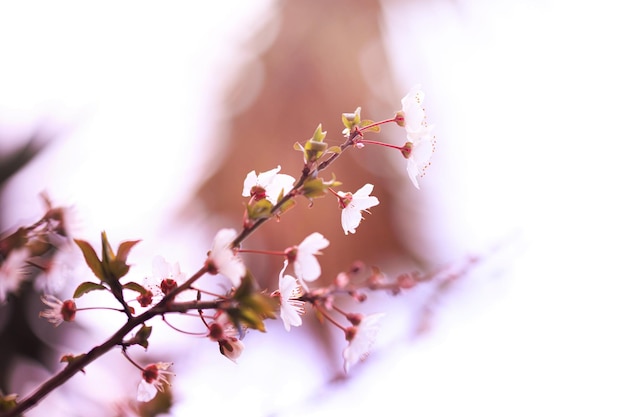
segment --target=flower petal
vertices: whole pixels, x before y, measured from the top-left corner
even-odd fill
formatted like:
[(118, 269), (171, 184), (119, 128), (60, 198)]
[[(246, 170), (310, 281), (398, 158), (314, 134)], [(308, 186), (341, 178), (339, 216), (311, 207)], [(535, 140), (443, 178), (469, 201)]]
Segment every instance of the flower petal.
[(419, 85), (414, 85), (406, 96), (401, 99), (402, 109), (405, 116), (405, 128), (407, 132), (414, 132), (419, 130), (425, 117), (425, 113), (422, 104), (424, 94), (421, 90)]
[(321, 274), (321, 267), (318, 261), (314, 255), (310, 254), (305, 256), (298, 256), (298, 261), (294, 265), (294, 269), (297, 276), (306, 281), (313, 281), (317, 279)]
[(355, 234), (356, 230), (362, 219), (362, 215), (360, 210), (351, 205), (351, 206), (346, 208), (342, 210), (341, 217), (342, 228), (344, 229), (344, 232), (347, 236), (349, 232)]
[(318, 232), (314, 232), (305, 238), (298, 246), (298, 250), (310, 254), (316, 254), (320, 250), (326, 248), (330, 243), (322, 234)]
[(142, 379), (139, 384), (137, 392), (137, 400), (141, 402), (147, 402), (151, 400), (156, 396), (157, 392), (157, 388), (153, 384), (149, 383)]

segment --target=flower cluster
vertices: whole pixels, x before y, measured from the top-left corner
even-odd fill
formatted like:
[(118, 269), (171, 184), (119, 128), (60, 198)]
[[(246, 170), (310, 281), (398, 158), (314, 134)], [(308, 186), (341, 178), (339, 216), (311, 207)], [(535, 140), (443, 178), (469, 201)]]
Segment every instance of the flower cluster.
[[(346, 235), (355, 234), (364, 219), (363, 214), (382, 203), (372, 193), (375, 185), (367, 183), (354, 192), (337, 190), (341, 184), (335, 177), (323, 179), (321, 173), (349, 148), (359, 149), (368, 144), (394, 149), (407, 159), (407, 169), (411, 182), (419, 189), (417, 179), (424, 175), (434, 149), (432, 126), (427, 125), (422, 104), (424, 94), (415, 86), (401, 101), (402, 109), (392, 118), (377, 122), (361, 119), (361, 109), (342, 115), (344, 142), (339, 146), (329, 146), (324, 141), (327, 134), (319, 124), (309, 141), (293, 146), (302, 153), (304, 166), (298, 179), (281, 172), (281, 165), (264, 172), (250, 171), (245, 178), (241, 195), (247, 199), (241, 229), (223, 228), (215, 233), (211, 247), (197, 272), (189, 276), (183, 273), (178, 263), (170, 264), (161, 256), (154, 257), (151, 277), (144, 278), (142, 284), (128, 277), (131, 266), (127, 261), (130, 251), (139, 241), (124, 241), (113, 251), (105, 232), (101, 236), (101, 255), (87, 241), (74, 239), (95, 278), (78, 284), (71, 299), (63, 301), (50, 294), (44, 294), (41, 301), (50, 308), (39, 314), (55, 326), (74, 320), (78, 311), (75, 300), (93, 291), (109, 292), (120, 308), (103, 307), (125, 315), (126, 323), (107, 346), (87, 355), (64, 355), (64, 362), (79, 364), (63, 372), (76, 372), (114, 346), (121, 346), (122, 354), (142, 373), (136, 398), (143, 402), (151, 400), (168, 385), (171, 362), (157, 362), (142, 366), (131, 357), (131, 348), (137, 345), (147, 350), (152, 328), (146, 324), (151, 318), (160, 317), (177, 332), (193, 333), (174, 326), (165, 317), (171, 314), (180, 314), (202, 322), (203, 331), (194, 334), (217, 344), (220, 353), (235, 363), (244, 351), (243, 337), (250, 330), (266, 331), (264, 321), (280, 317), (286, 331), (302, 326), (307, 309), (313, 309), (315, 317), (340, 329), (348, 343), (343, 352), (345, 373), (367, 356), (374, 342), (383, 314), (364, 315), (345, 311), (336, 300), (348, 296), (358, 303), (367, 300), (366, 291), (386, 289), (395, 294), (416, 284), (417, 280), (407, 274), (390, 281), (375, 266), (368, 270), (362, 263), (338, 274), (332, 285), (315, 287), (314, 283), (324, 274), (317, 257), (331, 244), (320, 232), (312, 232), (298, 244), (276, 251), (243, 248), (243, 242), (265, 222), (283, 215), (301, 198), (309, 201), (332, 194), (339, 202), (341, 227)], [(25, 273), (25, 266), (38, 264), (32, 258), (46, 253), (33, 250), (42, 246), (49, 250), (56, 235), (66, 238), (62, 211), (49, 205), (47, 215), (33, 227), (21, 229), (0, 241), (0, 303), (18, 290)], [(273, 291), (261, 288), (241, 256), (242, 252), (281, 257), (282, 267), (277, 266), (277, 288)], [(403, 146), (366, 139), (366, 134), (379, 132), (384, 124), (396, 124), (404, 127), (407, 140)], [(213, 279), (223, 277), (229, 285), (219, 285), (217, 291), (199, 279), (207, 275)], [(370, 274), (364, 279), (356, 278), (363, 273)], [(138, 329), (133, 336), (125, 338), (134, 329)]]
[(32, 225), (20, 228), (10, 235), (0, 238), (0, 304), (5, 303), (10, 295), (18, 297), (21, 285), (27, 281), (33, 281), (35, 288), (45, 291), (58, 289), (64, 285), (65, 277), (63, 269), (66, 264), (59, 260), (68, 248), (70, 243), (68, 222), (69, 210), (62, 207), (54, 207), (45, 194), (41, 196), (46, 209), (44, 216)]

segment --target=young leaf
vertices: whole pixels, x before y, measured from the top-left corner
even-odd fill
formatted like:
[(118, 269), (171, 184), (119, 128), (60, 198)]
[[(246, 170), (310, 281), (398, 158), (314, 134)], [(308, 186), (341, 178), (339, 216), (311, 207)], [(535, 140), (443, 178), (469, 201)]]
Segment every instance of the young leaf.
[(375, 122), (372, 120), (363, 120), (362, 123), (362, 128), (363, 130), (367, 129), (370, 132), (380, 132), (381, 129), (380, 126), (367, 127), (370, 125), (374, 124)]
[(264, 199), (257, 201), (251, 205), (247, 205), (247, 214), (249, 219), (254, 220), (261, 218), (271, 217), (271, 210), (273, 206), (269, 200)]
[[(69, 365), (73, 362), (82, 358), (86, 355), (84, 354), (76, 355), (70, 354), (66, 354), (61, 357), (60, 361), (61, 363), (65, 362)], [(83, 373), (85, 373), (84, 369), (79, 370)]]
[(102, 264), (106, 266), (109, 262), (115, 258), (115, 255), (109, 242), (108, 241), (107, 236), (105, 231), (101, 231), (102, 251)]
[(75, 291), (73, 295), (73, 298), (78, 298), (87, 293), (92, 291), (99, 290), (106, 290), (107, 288), (103, 285), (87, 281), (80, 284), (78, 286)]
[(121, 286), (125, 289), (128, 289), (134, 291), (135, 291), (141, 294), (145, 294), (147, 291), (144, 287), (139, 284), (135, 282), (130, 282)]
[(342, 152), (341, 147), (337, 146), (333, 146), (329, 148), (328, 148), (326, 152), (328, 153), (332, 153), (339, 154)]
[(279, 214), (283, 214), (296, 205), (296, 201), (294, 199), (290, 199), (286, 201), (280, 206), (280, 207), (278, 211)]
[(105, 281), (104, 273), (101, 262), (92, 246), (88, 242), (78, 239), (74, 239), (75, 243), (78, 245), (82, 252), (87, 264), (93, 272), (101, 281)]
[(108, 270), (114, 280), (119, 283), (119, 279), (127, 274), (130, 268), (131, 267), (122, 261), (117, 259), (114, 259), (108, 262)]
[(116, 257), (116, 260), (118, 260), (125, 263), (127, 259), (129, 253), (133, 246), (140, 242), (140, 240), (136, 240), (134, 241), (127, 241), (123, 242), (119, 245)]

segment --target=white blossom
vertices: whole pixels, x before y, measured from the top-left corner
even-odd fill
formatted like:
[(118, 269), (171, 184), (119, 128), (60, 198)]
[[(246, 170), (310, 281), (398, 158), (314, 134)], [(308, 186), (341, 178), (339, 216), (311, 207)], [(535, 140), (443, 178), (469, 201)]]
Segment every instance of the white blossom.
[(342, 207), (341, 222), (343, 228), (346, 235), (349, 233), (355, 233), (358, 226), (363, 218), (362, 211), (365, 211), (369, 213), (368, 209), (379, 204), (378, 198), (370, 195), (373, 189), (373, 184), (366, 184), (353, 194), (339, 191), (340, 203)]
[(414, 86), (402, 100), (402, 110), (404, 114), (404, 125), (407, 132), (407, 141), (403, 153), (407, 159), (407, 172), (411, 181), (416, 188), (419, 189), (418, 179), (424, 176), (426, 170), (430, 164), (430, 160), (434, 152), (435, 146), (435, 139), (432, 133), (433, 126), (429, 126), (426, 122), (425, 118), (425, 114), (422, 104), (424, 93), (420, 90), (419, 86)]
[(418, 131), (424, 122), (425, 114), (422, 104), (424, 94), (419, 85), (415, 85), (410, 90), (401, 100), (402, 107), (402, 111), (404, 114), (404, 125), (407, 132), (414, 132)]
[(283, 275), (287, 265), (287, 261), (284, 266), (279, 275), (280, 310), (280, 315), (286, 330), (290, 331), (291, 326), (297, 327), (302, 325), (301, 315), (304, 314), (304, 302), (297, 299), (303, 294), (302, 289), (295, 278), (290, 275)]
[(261, 173), (257, 176), (256, 171), (250, 171), (247, 175), (244, 181), (242, 196), (249, 197), (253, 195), (267, 198), (272, 204), (276, 204), (278, 198), (281, 193), (285, 193), (291, 190), (295, 181), (295, 179), (289, 175), (277, 173), (281, 170), (280, 164), (277, 168)]
[(434, 137), (431, 133), (431, 129), (430, 126), (423, 129), (423, 131), (418, 134), (414, 134), (414, 136), (418, 136), (416, 140), (407, 142), (406, 146), (410, 147), (410, 153), (407, 159), (407, 172), (411, 181), (416, 188), (419, 189), (418, 178), (424, 177), (426, 169), (430, 166), (430, 161), (435, 149), (435, 144)]
[(379, 313), (365, 316), (357, 326), (348, 328), (348, 330), (353, 332), (350, 337), (348, 346), (343, 350), (344, 365), (344, 369), (347, 374), (351, 366), (355, 365), (358, 361), (363, 360), (367, 357), (378, 333), (380, 320), (384, 315), (384, 313)]
[(153, 258), (152, 265), (152, 276), (144, 279), (144, 287), (152, 292), (154, 296), (153, 304), (154, 303), (158, 302), (165, 294), (163, 290), (171, 289), (185, 281), (186, 275), (182, 273), (178, 262), (171, 264), (166, 261), (162, 256), (158, 255)]
[(213, 246), (209, 254), (207, 262), (209, 273), (214, 275), (218, 273), (227, 277), (235, 287), (239, 286), (242, 278), (246, 272), (246, 268), (242, 260), (233, 251), (230, 246), (237, 235), (236, 229), (220, 229), (217, 233), (214, 239)]
[(331, 243), (318, 232), (314, 232), (303, 240), (296, 248), (296, 254), (294, 262), (294, 270), (297, 278), (306, 281), (315, 281), (321, 274), (321, 268), (316, 256), (322, 254), (318, 251), (327, 247)]

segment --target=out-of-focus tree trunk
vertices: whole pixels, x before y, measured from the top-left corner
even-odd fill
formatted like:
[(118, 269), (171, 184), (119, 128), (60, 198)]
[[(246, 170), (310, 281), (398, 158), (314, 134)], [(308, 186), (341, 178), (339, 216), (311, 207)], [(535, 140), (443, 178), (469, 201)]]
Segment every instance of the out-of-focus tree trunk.
[[(357, 106), (363, 106), (362, 115), (366, 118), (388, 118), (400, 107), (399, 98), (394, 88), (380, 39), (379, 19), (381, 6), (376, 0), (333, 1), (329, 0), (299, 1), (282, 2), (273, 25), (280, 25), (274, 42), (253, 65), (241, 71), (226, 101), (226, 113), (231, 102), (234, 107), (252, 92), (251, 81), (262, 77), (262, 85), (258, 94), (247, 108), (229, 119), (228, 136), (218, 139), (226, 144), (219, 158), (221, 165), (199, 190), (198, 195), (206, 208), (207, 215), (229, 220), (230, 225), (240, 228), (245, 199), (241, 195), (244, 177), (250, 170), (265, 171), (280, 165), (283, 172), (298, 178), (302, 167), (302, 154), (293, 150), (293, 143), (307, 141), (320, 121), (328, 132), (327, 141), (332, 145), (343, 143), (341, 113), (354, 111)], [(246, 248), (281, 250), (298, 243), (312, 232), (319, 231), (332, 242), (321, 258), (323, 274), (320, 282), (327, 283), (358, 259), (369, 265), (409, 259), (409, 251), (402, 243), (393, 224), (391, 188), (399, 173), (389, 167), (389, 157), (393, 151), (382, 147), (368, 146), (364, 149), (350, 149), (322, 175), (330, 179), (332, 172), (344, 184), (337, 189), (353, 192), (368, 182), (376, 185), (373, 193), (382, 203), (372, 209), (354, 235), (345, 236), (340, 223), (340, 211), (333, 195), (315, 201), (311, 210), (306, 200), (300, 197), (297, 207), (283, 216), (279, 222), (269, 222), (244, 244)], [(262, 286), (275, 287), (282, 259), (271, 259), (257, 254), (246, 257)], [(403, 141), (401, 129), (389, 125), (377, 139)], [(401, 156), (394, 153), (397, 164), (406, 164)]]

